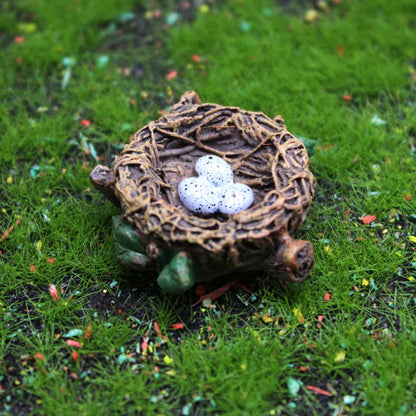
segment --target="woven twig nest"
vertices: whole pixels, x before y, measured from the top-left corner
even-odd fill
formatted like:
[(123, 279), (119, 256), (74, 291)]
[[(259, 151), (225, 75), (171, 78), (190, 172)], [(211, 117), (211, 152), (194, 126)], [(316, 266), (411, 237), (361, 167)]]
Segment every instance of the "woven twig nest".
[[(207, 280), (236, 271), (263, 270), (272, 275), (295, 281), (303, 280), (310, 272), (314, 262), (312, 245), (309, 241), (294, 240), (291, 236), (303, 222), (314, 192), (315, 180), (308, 167), (309, 161), (307, 152), (302, 142), (289, 133), (281, 117), (270, 118), (262, 113), (246, 111), (239, 108), (203, 103), (195, 92), (186, 92), (167, 114), (139, 130), (116, 159), (112, 169), (98, 165), (91, 174), (91, 181), (112, 200), (121, 205), (123, 216), (133, 227), (142, 242), (148, 256), (156, 262), (163, 250), (174, 250), (191, 256), (197, 268), (197, 280)], [(185, 207), (178, 196), (178, 185), (184, 178), (196, 176), (194, 168), (197, 158), (209, 154), (218, 156), (231, 165), (235, 181), (248, 185), (254, 193), (254, 203), (246, 210), (228, 215), (217, 213), (209, 217), (196, 215)]]

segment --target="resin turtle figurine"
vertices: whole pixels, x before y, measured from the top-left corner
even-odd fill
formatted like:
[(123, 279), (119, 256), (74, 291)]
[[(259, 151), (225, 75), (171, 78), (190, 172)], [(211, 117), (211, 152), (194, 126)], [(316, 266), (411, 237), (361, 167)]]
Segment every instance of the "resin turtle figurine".
[[(277, 115), (273, 120), (262, 113), (202, 102), (196, 92), (186, 92), (168, 113), (139, 130), (125, 146), (111, 168), (98, 164), (90, 174), (91, 183), (111, 201), (122, 208), (122, 214), (114, 218), (114, 236), (116, 253), (123, 264), (138, 269), (153, 268), (159, 272), (157, 281), (164, 291), (175, 294), (182, 293), (197, 283), (237, 273), (258, 271), (298, 283), (309, 275), (314, 263), (313, 246), (309, 241), (297, 240), (292, 237), (304, 220), (315, 190), (315, 179), (309, 169), (309, 157), (304, 144), (287, 130), (282, 118)], [(211, 161), (214, 157), (220, 167), (219, 172), (215, 173)], [(224, 202), (227, 194), (238, 199)], [(205, 170), (203, 174), (197, 167), (205, 162)], [(211, 195), (216, 200), (212, 203), (206, 199)], [(240, 198), (245, 198), (244, 204), (240, 204)]]

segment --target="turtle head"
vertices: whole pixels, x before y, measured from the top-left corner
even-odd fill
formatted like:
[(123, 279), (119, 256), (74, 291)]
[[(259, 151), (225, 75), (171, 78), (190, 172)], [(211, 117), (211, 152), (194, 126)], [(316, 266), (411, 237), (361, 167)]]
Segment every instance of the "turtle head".
[(288, 281), (300, 282), (309, 276), (314, 264), (314, 259), (313, 246), (311, 242), (303, 240), (298, 240), (292, 239), (288, 233), (284, 233), (280, 240), (279, 246), (275, 254), (266, 261), (266, 271), (271, 275), (284, 276)]
[(114, 191), (115, 187), (115, 180), (114, 175), (112, 170), (106, 166), (102, 165), (97, 165), (91, 172), (89, 176), (90, 180), (94, 187), (98, 190), (110, 201), (117, 206), (120, 206), (120, 202), (116, 196)]

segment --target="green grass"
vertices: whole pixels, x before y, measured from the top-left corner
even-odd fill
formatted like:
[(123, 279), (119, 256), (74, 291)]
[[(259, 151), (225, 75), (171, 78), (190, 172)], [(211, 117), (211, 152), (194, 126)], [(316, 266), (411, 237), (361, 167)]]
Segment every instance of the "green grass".
[[(416, 321), (416, 225), (415, 193), (416, 79), (414, 35), (416, 8), (412, 0), (404, 0), (392, 6), (387, 0), (330, 2), (327, 11), (319, 10), (317, 21), (304, 22), (307, 7), (294, 2), (284, 8), (271, 1), (230, 0), (220, 7), (209, 2), (186, 11), (182, 4), (141, 2), (130, 0), (52, 1), (18, 0), (0, 5), (1, 61), (8, 63), (0, 68), (0, 234), (10, 229), (0, 240), (0, 414), (79, 415), (173, 414), (184, 415), (416, 415)], [(209, 306), (191, 306), (199, 299), (192, 290), (181, 298), (167, 298), (156, 286), (152, 275), (135, 276), (121, 268), (114, 256), (111, 235), (111, 216), (119, 211), (90, 187), (87, 174), (98, 161), (109, 164), (132, 133), (165, 111), (188, 89), (195, 89), (203, 100), (283, 116), (290, 131), (317, 140), (317, 149), (310, 162), (319, 183), (312, 207), (298, 236), (314, 243), (316, 263), (312, 276), (305, 283), (284, 285), (254, 274), (250, 294), (236, 288)], [(375, 214), (376, 220), (365, 226), (362, 216)], [(48, 290), (55, 284), (60, 298), (56, 302)], [(172, 68), (179, 72), (173, 81), (165, 77)], [(174, 9), (180, 12), (179, 21), (172, 25)], [(156, 8), (163, 10), (161, 18), (153, 17)], [(183, 330), (171, 325), (183, 322)]]

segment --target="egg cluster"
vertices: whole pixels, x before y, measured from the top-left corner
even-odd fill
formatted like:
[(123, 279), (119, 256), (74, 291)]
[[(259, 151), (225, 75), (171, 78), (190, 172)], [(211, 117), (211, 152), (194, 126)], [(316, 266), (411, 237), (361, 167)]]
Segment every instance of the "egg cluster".
[(210, 155), (199, 158), (195, 165), (195, 169), (199, 176), (183, 179), (180, 183), (178, 189), (179, 196), (182, 202), (190, 211), (205, 215), (214, 213), (218, 211), (224, 214), (230, 214), (245, 210), (253, 203), (254, 197), (252, 190), (246, 185), (242, 183), (234, 183), (232, 169), (230, 165), (218, 156)]

